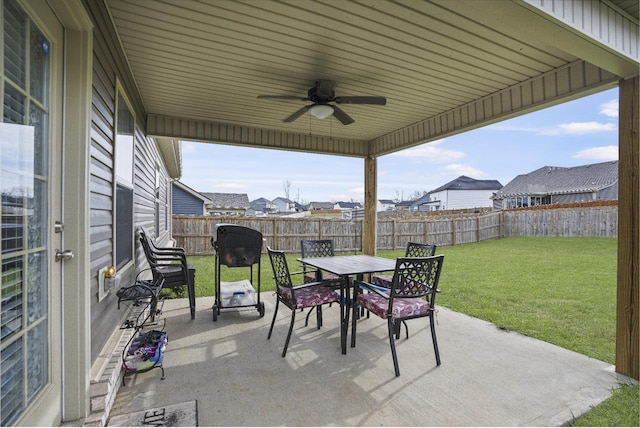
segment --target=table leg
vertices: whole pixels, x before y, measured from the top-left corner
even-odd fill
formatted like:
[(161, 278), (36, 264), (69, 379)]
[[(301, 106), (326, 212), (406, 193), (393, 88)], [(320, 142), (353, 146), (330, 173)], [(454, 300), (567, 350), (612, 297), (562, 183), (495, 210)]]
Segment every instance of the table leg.
[(341, 324), (341, 348), (342, 354), (347, 354), (347, 330), (349, 322), (349, 301), (350, 293), (348, 280), (348, 276), (343, 276), (342, 278), (340, 292)]
[[(352, 308), (353, 314), (353, 321), (354, 325), (357, 321), (358, 315), (358, 308), (355, 301), (357, 295), (357, 291), (355, 288), (355, 284), (354, 282), (353, 299), (350, 303)], [(351, 342), (351, 346), (352, 348), (356, 346), (356, 339), (354, 335), (352, 333)], [(358, 281), (363, 281), (364, 275), (359, 273), (356, 277)], [(347, 329), (348, 327), (348, 321), (347, 323)], [(351, 331), (354, 331), (353, 327)]]

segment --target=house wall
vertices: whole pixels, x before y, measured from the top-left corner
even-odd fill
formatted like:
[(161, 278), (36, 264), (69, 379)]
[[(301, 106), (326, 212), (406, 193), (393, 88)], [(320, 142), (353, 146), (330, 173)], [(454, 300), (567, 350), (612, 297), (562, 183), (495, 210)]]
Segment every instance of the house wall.
[(587, 192), (583, 193), (576, 193), (557, 195), (552, 195), (551, 199), (552, 203), (564, 204), (565, 203), (587, 202), (596, 199), (595, 193), (591, 192)]
[(441, 201), (438, 210), (449, 210), (484, 207), (492, 207), (493, 205), (491, 198), (495, 190), (445, 190), (440, 192), (430, 193), (430, 199), (432, 200)]
[(203, 201), (199, 199), (177, 186), (173, 185), (172, 188), (172, 196), (173, 200), (172, 209), (172, 214), (177, 215), (205, 215), (206, 213)]
[[(133, 281), (137, 272), (147, 264), (136, 238), (135, 242), (134, 265), (129, 269), (117, 273), (114, 289), (99, 302), (98, 273), (100, 269), (114, 264), (113, 251), (113, 196), (114, 138), (116, 87), (118, 81), (133, 107), (136, 123), (134, 142), (134, 227), (143, 226), (161, 238), (159, 242), (168, 239), (171, 221), (169, 209), (170, 203), (169, 176), (155, 141), (146, 137), (144, 133), (146, 115), (136, 94), (134, 82), (126, 72), (127, 68), (124, 57), (118, 49), (119, 43), (112, 29), (109, 16), (102, 2), (86, 1), (85, 6), (94, 24), (93, 54), (90, 175), (90, 266), (91, 310), (91, 361), (95, 362), (99, 354), (124, 314), (122, 310), (118, 310), (115, 289)], [(156, 198), (156, 167), (160, 174), (158, 198)], [(155, 209), (160, 210), (156, 219)]]

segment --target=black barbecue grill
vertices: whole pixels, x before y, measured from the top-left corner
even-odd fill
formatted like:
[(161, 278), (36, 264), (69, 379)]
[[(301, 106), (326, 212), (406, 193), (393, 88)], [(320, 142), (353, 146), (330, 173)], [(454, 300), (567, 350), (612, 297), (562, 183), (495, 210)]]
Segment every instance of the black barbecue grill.
[[(221, 309), (255, 306), (262, 318), (265, 312), (264, 303), (260, 301), (260, 259), (263, 242), (263, 235), (257, 230), (233, 224), (219, 224), (215, 226), (214, 237), (210, 240), (215, 251), (215, 303), (213, 307), (213, 321), (216, 321)], [(249, 268), (249, 278), (240, 281), (226, 282), (221, 281), (221, 265), (233, 268)], [(257, 283), (254, 285), (254, 268), (257, 264)]]

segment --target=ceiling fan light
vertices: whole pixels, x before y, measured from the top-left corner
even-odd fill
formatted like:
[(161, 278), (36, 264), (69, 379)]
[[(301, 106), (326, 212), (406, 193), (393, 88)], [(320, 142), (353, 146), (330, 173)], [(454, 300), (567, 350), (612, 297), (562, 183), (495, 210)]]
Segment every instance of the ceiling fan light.
[(332, 106), (325, 104), (315, 104), (317, 105), (313, 105), (309, 110), (309, 113), (313, 116), (319, 119), (324, 119), (332, 115), (334, 111)]

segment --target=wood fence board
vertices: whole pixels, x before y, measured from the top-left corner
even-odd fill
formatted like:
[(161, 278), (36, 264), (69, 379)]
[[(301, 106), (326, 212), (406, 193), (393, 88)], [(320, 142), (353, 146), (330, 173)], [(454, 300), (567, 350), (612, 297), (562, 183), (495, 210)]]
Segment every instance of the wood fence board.
[[(417, 219), (407, 218), (377, 219), (377, 250), (404, 249), (408, 241), (446, 246), (457, 245), (512, 236), (555, 237), (587, 236), (617, 238), (617, 204), (591, 207), (557, 208), (504, 211), (464, 215), (434, 216)], [(215, 233), (215, 224), (231, 223), (259, 230), (263, 235), (266, 245), (288, 252), (299, 253), (301, 239), (333, 239), (336, 253), (362, 251), (362, 220), (269, 217), (265, 218), (240, 217), (184, 216), (173, 216), (173, 236), (177, 246), (184, 247), (188, 255), (209, 255), (214, 254), (211, 239)]]

